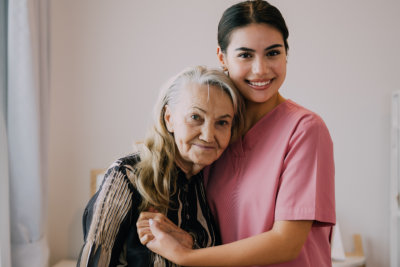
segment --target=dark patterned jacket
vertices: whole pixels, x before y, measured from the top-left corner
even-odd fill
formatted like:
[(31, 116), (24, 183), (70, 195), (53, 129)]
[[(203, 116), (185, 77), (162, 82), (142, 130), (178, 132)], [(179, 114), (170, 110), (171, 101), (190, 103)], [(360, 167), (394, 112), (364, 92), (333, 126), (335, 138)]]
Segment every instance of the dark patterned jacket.
[[(135, 165), (139, 159), (137, 153), (115, 161), (107, 171), (100, 188), (87, 204), (83, 217), (84, 244), (81, 250), (77, 266), (94, 266), (98, 267), (119, 266), (144, 267), (155, 266), (177, 266), (149, 250), (141, 244), (137, 232), (136, 223), (140, 212), (138, 208), (142, 200), (140, 195), (134, 186), (135, 172)], [(188, 179), (181, 169), (177, 168), (177, 189), (175, 194), (171, 196), (173, 206), (167, 211), (167, 217), (178, 226), (193, 235), (196, 242), (195, 247), (206, 247), (220, 244), (220, 238), (206, 200), (202, 176), (202, 172)]]

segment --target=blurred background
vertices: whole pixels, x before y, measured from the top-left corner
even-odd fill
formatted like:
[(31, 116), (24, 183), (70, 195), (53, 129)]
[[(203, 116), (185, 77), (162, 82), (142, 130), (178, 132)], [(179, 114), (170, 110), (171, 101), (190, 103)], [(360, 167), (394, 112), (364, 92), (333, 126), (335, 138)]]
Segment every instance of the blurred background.
[[(143, 138), (151, 118), (152, 107), (160, 86), (170, 77), (187, 66), (200, 64), (217, 67), (216, 46), (217, 24), (224, 10), (237, 1), (227, 0), (161, 0), (145, 1), (123, 0), (50, 0), (50, 26), (49, 30), (50, 72), (48, 191), (48, 207), (46, 232), (50, 249), (50, 265), (64, 258), (76, 259), (83, 242), (81, 217), (86, 204), (90, 197), (90, 173), (92, 169), (107, 168), (114, 160), (131, 152), (134, 142)], [(318, 113), (328, 125), (334, 144), (336, 171), (336, 209), (345, 251), (353, 250), (352, 235), (359, 232), (362, 236), (368, 266), (390, 266), (389, 212), (390, 166), (390, 107), (392, 91), (400, 90), (400, 15), (400, 1), (346, 0), (327, 1), (315, 0), (271, 0), (281, 11), (289, 27), (289, 50), (287, 78), (281, 89), (282, 95)]]

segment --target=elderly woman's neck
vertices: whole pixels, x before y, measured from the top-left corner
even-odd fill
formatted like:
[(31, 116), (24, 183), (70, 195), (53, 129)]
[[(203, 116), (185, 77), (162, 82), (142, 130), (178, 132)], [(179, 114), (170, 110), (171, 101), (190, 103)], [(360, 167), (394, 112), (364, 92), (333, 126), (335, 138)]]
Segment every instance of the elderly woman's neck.
[(200, 172), (205, 166), (204, 165), (200, 165), (190, 162), (184, 161), (181, 157), (177, 157), (175, 160), (175, 164), (185, 173), (187, 178), (189, 179), (193, 176)]

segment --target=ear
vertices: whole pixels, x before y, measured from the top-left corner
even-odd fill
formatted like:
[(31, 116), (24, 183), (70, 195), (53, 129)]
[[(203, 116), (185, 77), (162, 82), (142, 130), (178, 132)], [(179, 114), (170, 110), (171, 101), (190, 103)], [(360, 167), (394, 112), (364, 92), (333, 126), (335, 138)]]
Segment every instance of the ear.
[(217, 48), (217, 57), (221, 65), (225, 70), (226, 66), (224, 58), (225, 56), (220, 47), (219, 45)]
[(167, 104), (164, 108), (165, 108), (164, 119), (167, 129), (170, 133), (174, 133), (173, 126), (172, 112), (168, 105)]

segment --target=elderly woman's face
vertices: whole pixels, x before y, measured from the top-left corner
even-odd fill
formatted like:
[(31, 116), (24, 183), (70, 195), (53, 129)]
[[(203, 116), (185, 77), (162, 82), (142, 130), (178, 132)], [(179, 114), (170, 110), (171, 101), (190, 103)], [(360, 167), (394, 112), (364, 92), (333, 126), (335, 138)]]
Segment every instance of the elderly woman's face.
[(214, 86), (201, 85), (194, 83), (188, 83), (181, 94), (178, 103), (172, 107), (166, 106), (165, 120), (168, 130), (174, 133), (175, 142), (179, 152), (180, 163), (185, 164), (189, 166), (194, 163), (203, 167), (210, 164), (218, 159), (230, 142), (232, 122), (234, 115), (234, 111), (232, 102), (228, 94), (218, 87)]

